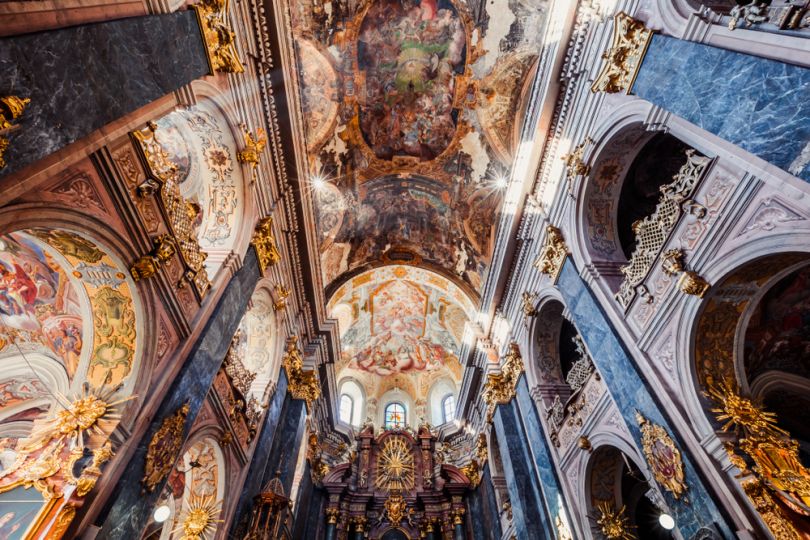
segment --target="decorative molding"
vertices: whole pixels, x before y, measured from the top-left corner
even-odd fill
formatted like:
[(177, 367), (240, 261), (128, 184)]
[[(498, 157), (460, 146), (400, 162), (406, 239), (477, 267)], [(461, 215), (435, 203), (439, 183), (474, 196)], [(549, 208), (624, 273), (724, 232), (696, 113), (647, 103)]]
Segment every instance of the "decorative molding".
[(652, 37), (652, 30), (645, 27), (643, 23), (634, 19), (622, 11), (614, 17), (614, 28), (612, 44), (609, 49), (602, 54), (602, 59), (605, 61), (599, 74), (591, 87), (592, 92), (601, 92), (614, 93), (623, 92), (629, 94), (640, 69), (643, 59)]

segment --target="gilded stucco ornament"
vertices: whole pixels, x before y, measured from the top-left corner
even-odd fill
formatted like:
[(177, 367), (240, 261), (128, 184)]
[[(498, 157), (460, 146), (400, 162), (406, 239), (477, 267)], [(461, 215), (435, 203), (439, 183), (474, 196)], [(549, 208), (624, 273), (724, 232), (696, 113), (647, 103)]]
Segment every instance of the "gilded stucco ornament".
[(282, 361), (288, 380), (288, 388), (292, 396), (296, 399), (304, 399), (307, 403), (307, 408), (310, 409), (312, 402), (318, 399), (321, 393), (320, 386), (317, 376), (314, 370), (304, 370), (304, 364), (302, 355), (298, 345), (298, 340), (297, 336), (291, 336), (287, 341), (287, 349)]
[(635, 540), (636, 537), (631, 530), (635, 527), (630, 524), (629, 519), (626, 514), (626, 508), (623, 506), (617, 510), (611, 501), (600, 501), (597, 506), (599, 514), (596, 518), (596, 525), (607, 540)]
[(6, 166), (6, 162), (4, 158), (4, 154), (9, 145), (9, 141), (7, 137), (3, 136), (8, 132), (18, 128), (20, 126), (11, 122), (21, 116), (25, 108), (30, 102), (30, 98), (20, 98), (16, 96), (5, 96), (0, 99), (0, 170)]
[(641, 433), (642, 450), (654, 478), (663, 488), (672, 493), (676, 499), (680, 499), (687, 489), (685, 482), (684, 469), (681, 454), (671, 437), (663, 427), (651, 422), (637, 411), (636, 420), (640, 427)]
[(590, 167), (584, 162), (584, 153), (586, 146), (594, 142), (590, 137), (586, 137), (583, 142), (573, 148), (571, 152), (561, 157), (565, 164), (566, 170), (566, 174), (568, 181), (568, 188), (569, 194), (573, 195), (573, 191), (574, 179), (579, 176), (587, 176), (590, 172)]
[(662, 269), (667, 275), (674, 276), (679, 275), (678, 286), (683, 293), (696, 296), (702, 299), (711, 285), (703, 278), (695, 272), (687, 269), (684, 261), (685, 255), (681, 249), (671, 249), (664, 252), (662, 260)]
[(407, 504), (401, 493), (397, 492), (392, 492), (386, 500), (384, 504), (384, 508), (385, 516), (394, 527), (399, 526), (402, 521), (407, 515)]
[(184, 439), (184, 430), (186, 418), (189, 411), (189, 406), (187, 402), (172, 415), (165, 418), (157, 432), (152, 436), (147, 452), (144, 475), (141, 481), (145, 491), (150, 492), (168, 476), (180, 452)]
[(481, 477), (481, 473), (488, 459), (488, 453), (487, 442), (485, 434), (481, 433), (477, 438), (474, 456), (469, 463), (459, 469), (468, 478), (472, 487), (476, 487), (480, 483)]
[(237, 153), (237, 158), (239, 162), (244, 163), (251, 164), (254, 172), (260, 161), (260, 156), (266, 148), (267, 138), (264, 129), (260, 128), (257, 131), (255, 136), (243, 126), (245, 143), (245, 147)]
[(335, 507), (329, 507), (325, 509), (325, 513), (327, 521), (327, 524), (336, 524), (340, 515), (340, 509)]
[(170, 260), (176, 252), (175, 244), (170, 235), (163, 234), (153, 239), (154, 247), (149, 253), (138, 258), (130, 267), (130, 274), (135, 282), (152, 277), (156, 275), (161, 266)]
[(550, 277), (554, 283), (556, 283), (563, 266), (565, 259), (569, 252), (567, 245), (566, 245), (560, 229), (552, 225), (546, 227), (546, 236), (544, 245), (534, 265), (540, 272)]
[(492, 373), (488, 375), (487, 381), (484, 386), (483, 397), (488, 409), (487, 416), (487, 421), (491, 422), (497, 405), (509, 403), (515, 394), (517, 384), (523, 371), (523, 364), (518, 345), (515, 343), (511, 343), (507, 353), (503, 359), (500, 373)]
[(95, 486), (102, 473), (101, 466), (112, 458), (114, 454), (112, 450), (111, 444), (108, 440), (104, 445), (94, 450), (92, 454), (92, 460), (89, 466), (84, 469), (79, 477), (73, 477), (73, 465), (75, 461), (82, 457), (83, 453), (79, 447), (75, 447), (76, 452), (71, 452), (71, 457), (68, 463), (67, 471), (70, 476), (69, 483), (76, 485), (76, 494), (81, 497), (87, 495)]
[(283, 284), (278, 283), (275, 284), (273, 289), (274, 293), (273, 303), (273, 307), (275, 311), (281, 311), (287, 308), (287, 299), (291, 293), (291, 290)]
[(244, 68), (239, 58), (236, 46), (236, 36), (227, 23), (227, 17), (229, 5), (229, 0), (201, 0), (198, 4), (190, 6), (195, 10), (206, 47), (206, 53), (211, 74), (218, 72), (229, 73), (244, 73)]
[(620, 11), (614, 18), (614, 29), (612, 42), (610, 48), (602, 54), (604, 62), (601, 70), (591, 88), (592, 92), (602, 92), (613, 93), (624, 92), (629, 94), (640, 69), (643, 59), (652, 37), (652, 30), (646, 28), (643, 23), (634, 19), (625, 13)]
[(261, 273), (264, 274), (268, 268), (278, 263), (281, 259), (281, 257), (272, 228), (273, 228), (273, 221), (272, 217), (268, 217), (259, 221), (255, 229), (251, 242), (256, 251), (259, 265)]

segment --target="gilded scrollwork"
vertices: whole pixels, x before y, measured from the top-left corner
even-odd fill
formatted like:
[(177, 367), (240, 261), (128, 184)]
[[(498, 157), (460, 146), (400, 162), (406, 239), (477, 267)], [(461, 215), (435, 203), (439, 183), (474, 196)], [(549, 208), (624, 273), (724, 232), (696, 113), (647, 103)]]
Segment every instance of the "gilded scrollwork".
[(494, 415), (495, 409), (498, 404), (506, 404), (514, 397), (518, 381), (523, 371), (523, 363), (519, 348), (516, 343), (511, 343), (501, 365), (501, 369), (500, 373), (492, 373), (488, 375), (487, 381), (484, 386), (483, 395), (484, 402), (487, 404), (487, 419), (490, 423)]
[(542, 250), (534, 265), (540, 272), (550, 277), (554, 283), (556, 283), (563, 266), (565, 259), (569, 252), (568, 248), (561, 233), (560, 229), (552, 225), (546, 226), (546, 237)]
[(320, 384), (315, 370), (305, 370), (304, 367), (303, 357), (298, 346), (298, 340), (297, 336), (291, 336), (287, 341), (287, 349), (282, 361), (288, 380), (288, 388), (292, 396), (296, 399), (302, 399), (306, 401), (308, 408), (311, 408), (311, 404), (319, 398), (321, 393)]
[(202, 0), (197, 4), (191, 5), (197, 16), (206, 46), (206, 52), (211, 74), (216, 72), (229, 73), (244, 73), (244, 68), (239, 58), (236, 46), (236, 38), (235, 34), (228, 24), (227, 20), (228, 16), (229, 0)]
[(614, 17), (614, 29), (612, 42), (610, 48), (602, 54), (602, 59), (604, 60), (602, 68), (591, 88), (591, 92), (602, 92), (613, 93), (624, 92), (629, 94), (637, 76), (647, 49), (652, 38), (652, 31), (646, 28), (643, 23), (634, 19), (622, 11)]
[[(30, 98), (20, 98), (17, 96), (5, 96), (0, 99), (0, 134), (4, 134), (20, 126), (12, 122), (21, 116), (25, 108), (30, 102)], [(9, 140), (7, 137), (0, 135), (0, 170), (6, 166), (6, 162), (4, 158), (4, 154), (9, 145)]]
[(152, 492), (169, 475), (180, 452), (184, 439), (186, 418), (189, 411), (189, 404), (184, 404), (173, 414), (165, 418), (157, 432), (151, 438), (147, 452), (144, 475), (141, 481), (145, 491)]
[(268, 217), (259, 221), (255, 229), (251, 242), (256, 251), (259, 265), (261, 273), (264, 274), (268, 268), (276, 264), (281, 260), (281, 256), (277, 246), (276, 240), (273, 231), (273, 221), (272, 217)]

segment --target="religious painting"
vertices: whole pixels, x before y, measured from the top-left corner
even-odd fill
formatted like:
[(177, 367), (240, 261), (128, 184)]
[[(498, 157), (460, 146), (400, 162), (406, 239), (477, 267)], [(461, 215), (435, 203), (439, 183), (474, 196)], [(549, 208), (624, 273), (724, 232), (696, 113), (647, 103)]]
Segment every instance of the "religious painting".
[(360, 125), (363, 136), (378, 158), (387, 159), (400, 155), (414, 156), (424, 160), (433, 159), (447, 148), (455, 134), (458, 111), (454, 109), (455, 76), (464, 72), (466, 41), (465, 29), (454, 6), (446, 0), (381, 0), (372, 4), (363, 20), (357, 45), (358, 65), (365, 82), (365, 96), (361, 98)]
[(26, 534), (35, 522), (39, 514), (46, 507), (46, 501), (42, 494), (35, 489), (20, 486), (0, 494), (0, 540), (21, 540), (27, 537)]
[(45, 347), (62, 361), (69, 377), (73, 377), (78, 367), (83, 343), (82, 334), (81, 301), (77, 290), (68, 277), (64, 269), (37, 239), (23, 233), (14, 233), (0, 237), (0, 314), (4, 327), (4, 334), (0, 346), (5, 348), (13, 342), (18, 346), (38, 344)]
[(674, 442), (665, 429), (661, 426), (653, 423), (637, 412), (636, 419), (640, 427), (642, 435), (642, 449), (653, 476), (659, 485), (671, 493), (678, 500), (687, 489), (681, 455)]

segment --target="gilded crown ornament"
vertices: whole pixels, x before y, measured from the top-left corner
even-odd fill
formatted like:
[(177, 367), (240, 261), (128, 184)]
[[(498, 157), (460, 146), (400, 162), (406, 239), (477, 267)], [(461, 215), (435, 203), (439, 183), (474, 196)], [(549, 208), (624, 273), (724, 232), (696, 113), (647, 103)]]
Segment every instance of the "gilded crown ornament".
[(216, 72), (231, 73), (244, 73), (244, 68), (239, 58), (236, 46), (236, 36), (227, 23), (229, 4), (229, 0), (201, 0), (198, 4), (192, 5), (197, 17), (206, 47), (206, 53), (210, 71), (213, 76)]
[(546, 227), (546, 237), (542, 250), (534, 265), (540, 272), (550, 277), (555, 284), (556, 284), (563, 266), (565, 259), (569, 252), (562, 235), (561, 230), (551, 224)]
[(251, 242), (257, 254), (258, 263), (262, 274), (264, 274), (268, 268), (276, 264), (281, 260), (281, 256), (277, 246), (275, 237), (273, 231), (273, 221), (272, 217), (268, 217), (259, 221), (255, 229)]
[(634, 19), (625, 13), (620, 11), (614, 18), (614, 27), (612, 43), (609, 49), (603, 53), (602, 57), (604, 61), (601, 70), (591, 88), (591, 92), (600, 92), (614, 93), (623, 92), (629, 94), (640, 69), (643, 59), (652, 38), (652, 31), (646, 28), (643, 23)]

